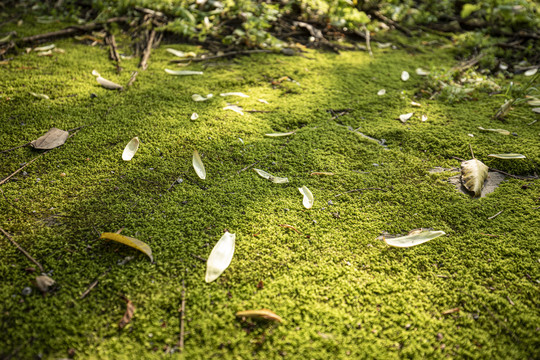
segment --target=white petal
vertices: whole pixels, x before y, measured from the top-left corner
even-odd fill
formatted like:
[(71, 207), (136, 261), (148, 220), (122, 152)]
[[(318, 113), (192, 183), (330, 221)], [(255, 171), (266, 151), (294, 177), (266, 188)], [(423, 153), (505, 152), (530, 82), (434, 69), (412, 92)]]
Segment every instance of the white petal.
[(122, 155), (122, 159), (125, 161), (130, 161), (133, 157), (137, 151), (139, 146), (139, 141), (138, 137), (134, 137), (126, 146), (124, 150)]
[(227, 268), (230, 264), (232, 260), (234, 254), (235, 246), (235, 234), (233, 234), (226, 232), (216, 244), (212, 250), (208, 258), (207, 263), (207, 269), (205, 279), (206, 282), (209, 283), (217, 279)]
[(97, 77), (102, 76), (95, 70), (93, 70), (92, 73), (92, 75), (97, 76)]
[(33, 51), (39, 51), (39, 52), (43, 51), (47, 51), (51, 50), (55, 48), (55, 45), (53, 44), (50, 45), (41, 47), (34, 48)]
[(277, 137), (288, 136), (294, 134), (296, 131), (297, 130), (285, 133), (271, 133), (265, 134), (265, 136), (270, 137)]
[(408, 72), (407, 71), (403, 71), (401, 75), (401, 80), (403, 81), (407, 81), (409, 78), (410, 77)]
[(263, 170), (254, 168), (253, 170), (259, 174), (262, 177), (274, 183), (288, 183), (288, 178), (276, 177), (270, 174)]
[(526, 156), (521, 154), (515, 153), (508, 153), (504, 154), (490, 154), (486, 156), (491, 157), (502, 159), (522, 159), (526, 158)]
[(241, 92), (232, 92), (228, 93), (222, 93), (219, 95), (224, 97), (228, 96), (238, 96), (244, 98), (249, 98), (249, 96)]
[(175, 70), (165, 69), (165, 72), (172, 75), (203, 75), (203, 73), (202, 71), (198, 71), (180, 70)]
[(386, 239), (388, 238), (384, 238), (384, 241), (389, 245), (395, 247), (409, 247), (421, 244), (436, 238), (440, 236), (445, 235), (445, 232), (441, 231), (419, 230), (412, 230), (408, 235), (401, 237)]
[(193, 162), (192, 160), (193, 166), (195, 171), (199, 177), (200, 178), (204, 180), (206, 177), (206, 172), (204, 166), (197, 150), (195, 150), (193, 154)]
[(411, 105), (416, 107), (420, 107), (423, 106), (419, 103), (413, 101), (412, 100)]
[(503, 63), (501, 63), (500, 62), (499, 67), (501, 70), (506, 70), (508, 69), (508, 65)]
[(379, 96), (385, 95), (386, 94), (386, 90), (384, 89), (382, 89), (378, 91), (377, 94)]
[(540, 106), (540, 99), (531, 99), (533, 100), (529, 100), (528, 103), (531, 106)]
[(193, 100), (197, 102), (203, 101), (207, 101), (209, 99), (213, 97), (213, 95), (212, 94), (208, 94), (206, 97), (206, 98), (198, 94), (193, 94), (192, 97)]
[(186, 53), (185, 53), (182, 51), (177, 50), (170, 48), (166, 48), (166, 51), (178, 57), (182, 57), (180, 58), (186, 57)]
[(100, 76), (99, 75), (96, 79), (99, 84), (108, 89), (119, 90), (123, 89), (124, 88), (120, 85), (108, 80), (103, 78)]
[(408, 114), (403, 114), (399, 116), (400, 121), (402, 121), (404, 123), (412, 117), (414, 113), (406, 113)]
[(538, 69), (539, 68), (532, 68), (534, 69), (530, 69), (524, 72), (524, 75), (527, 76), (531, 76), (535, 75)]
[(424, 76), (428, 75), (429, 73), (429, 72), (423, 69), (419, 68), (418, 68), (415, 70), (417, 75)]
[(301, 187), (303, 188), (299, 188), (300, 193), (304, 196), (303, 199), (303, 205), (308, 209), (309, 209), (313, 206), (314, 200), (313, 194), (311, 192), (306, 186)]
[(508, 130), (502, 129), (486, 129), (482, 127), (478, 127), (479, 130), (484, 131), (494, 132), (499, 133), (503, 135), (510, 135), (510, 132)]
[(44, 94), (40, 94), (32, 92), (30, 92), (30, 94), (37, 98), (42, 99), (50, 100), (49, 96), (48, 96)]
[(191, 120), (195, 120), (199, 118), (199, 115), (197, 113), (193, 113), (191, 116)]
[(265, 104), (269, 104), (268, 101), (267, 101), (263, 99), (258, 99), (258, 101)]
[(229, 105), (225, 107), (224, 106), (223, 110), (231, 110), (241, 115), (245, 115), (244, 114), (242, 110), (242, 107), (240, 107), (236, 105)]
[(426, 115), (422, 115), (421, 120), (424, 122), (428, 120), (428, 116)]
[(540, 113), (540, 107), (536, 108), (532, 108), (532, 111), (536, 113)]

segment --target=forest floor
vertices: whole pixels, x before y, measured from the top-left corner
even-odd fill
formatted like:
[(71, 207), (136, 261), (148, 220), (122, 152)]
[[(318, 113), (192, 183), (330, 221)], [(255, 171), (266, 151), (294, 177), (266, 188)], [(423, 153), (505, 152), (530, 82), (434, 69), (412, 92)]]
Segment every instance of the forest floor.
[[(515, 107), (503, 122), (492, 117), (504, 100), (478, 91), (472, 100), (454, 104), (414, 97), (427, 80), (414, 72), (415, 68), (444, 72), (456, 64), (451, 48), (414, 40), (425, 52), (374, 48), (373, 58), (365, 52), (330, 53), (309, 51), (304, 57), (262, 54), (177, 67), (165, 47), (201, 53), (198, 47), (165, 43), (153, 51), (146, 72), (138, 69), (138, 59), (123, 60), (118, 74), (105, 46), (89, 46), (72, 39), (54, 40), (54, 44), (66, 52), (40, 57), (35, 52), (19, 54), (0, 68), (0, 151), (30, 142), (54, 127), (66, 130), (81, 127), (61, 146), (44, 154), (28, 146), (0, 154), (0, 180), (40, 156), (0, 187), (0, 227), (33, 256), (57, 285), (44, 295), (32, 283), (40, 271), (4, 235), (0, 235), (0, 355), (6, 358), (154, 359), (179, 355), (181, 304), (185, 299), (183, 358), (338, 359), (363, 358), (539, 358), (540, 181), (507, 177), (494, 191), (477, 200), (460, 192), (447, 179), (459, 174), (460, 158), (470, 159), (470, 143), (477, 158), (489, 166), (516, 175), (533, 175), (540, 164), (539, 122), (526, 103)], [(214, 283), (204, 283), (205, 260), (225, 229), (236, 234), (236, 248), (231, 265)], [(442, 230), (446, 235), (412, 248), (391, 248), (382, 240), (381, 234), (404, 234), (415, 228)], [(130, 247), (98, 239), (101, 233), (118, 231), (147, 243), (152, 249), (155, 262)], [(283, 318), (283, 324), (247, 321), (234, 317), (237, 311), (268, 308)], [(95, 69), (106, 79), (125, 85), (135, 69), (140, 73), (132, 86), (121, 92), (102, 88), (91, 73)], [(194, 148), (200, 152), (207, 172), (206, 180), (198, 179), (191, 164)], [(122, 161), (123, 148), (136, 135), (142, 143), (132, 161)], [(274, 184), (256, 175), (252, 167), (290, 179), (288, 184)], [(316, 197), (313, 208), (305, 210), (298, 188), (306, 185)], [(135, 306), (134, 317), (122, 330), (118, 325), (126, 310), (126, 298)], [(494, 153), (522, 153), (527, 160), (503, 160), (486, 157)], [(171, 76), (163, 69), (202, 70), (204, 75)], [(244, 116), (224, 108), (228, 102), (244, 107)], [(478, 127), (510, 130), (512, 135), (478, 131)], [(192, 94), (215, 94), (206, 102), (193, 102)], [(250, 98), (220, 97), (219, 93), (244, 92)], [(265, 137), (266, 133), (295, 131), (293, 136)], [(398, 119), (399, 114), (415, 113), (405, 124)], [(407, 82), (399, 78), (404, 69), (412, 75)], [(30, 92), (49, 95), (50, 100), (35, 98)], [(359, 134), (385, 140), (384, 146)], [(515, 75), (513, 82), (527, 82), (523, 75)], [(312, 172), (330, 172), (334, 175), (316, 175)]]

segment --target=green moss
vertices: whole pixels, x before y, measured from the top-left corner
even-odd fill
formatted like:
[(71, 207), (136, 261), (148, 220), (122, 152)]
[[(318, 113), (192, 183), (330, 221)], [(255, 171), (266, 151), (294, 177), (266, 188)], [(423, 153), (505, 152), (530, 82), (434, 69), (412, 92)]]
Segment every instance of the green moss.
[[(105, 49), (62, 39), (54, 43), (67, 51), (49, 58), (22, 53), (0, 69), (2, 83), (0, 141), (2, 149), (26, 143), (54, 126), (64, 129), (87, 125), (63, 145), (40, 158), (3, 186), (0, 226), (14, 235), (16, 240), (43, 264), (60, 286), (53, 294), (23, 296), (21, 292), (36, 276), (23, 270), (32, 265), (4, 238), (0, 243), (2, 356), (17, 350), (17, 358), (60, 358), (75, 348), (77, 358), (158, 358), (178, 341), (182, 281), (187, 282), (185, 358), (464, 358), (533, 358), (538, 356), (538, 263), (540, 227), (538, 213), (539, 183), (507, 179), (495, 192), (480, 200), (472, 200), (447, 183), (448, 173), (431, 174), (427, 170), (436, 166), (452, 167), (460, 164), (452, 156), (469, 158), (468, 142), (485, 164), (516, 174), (534, 173), (539, 163), (538, 127), (525, 125), (534, 119), (525, 105), (514, 108), (504, 124), (490, 118), (502, 101), (480, 93), (477, 100), (451, 106), (434, 100), (425, 100), (420, 110), (409, 105), (423, 79), (413, 75), (415, 67), (447, 69), (454, 65), (449, 51), (436, 48), (414, 56), (402, 51), (376, 49), (373, 59), (364, 53), (309, 53), (314, 59), (265, 55), (240, 58), (225, 66), (190, 65), (191, 70), (204, 70), (204, 76), (174, 77), (163, 72), (171, 56), (162, 48), (153, 51), (148, 71), (141, 70), (133, 87), (122, 93), (101, 88), (93, 79), (92, 68), (113, 81), (126, 84), (138, 60), (123, 61), (124, 71), (117, 75)], [(206, 257), (225, 229), (237, 234), (236, 254), (229, 269), (213, 284), (204, 283), (205, 264), (192, 255)], [(383, 232), (404, 233), (420, 226), (443, 230), (449, 235), (413, 249), (392, 249), (376, 238)], [(126, 246), (97, 240), (99, 233), (124, 228), (125, 233), (151, 245), (156, 263)], [(244, 323), (235, 318), (235, 311), (267, 307), (286, 319), (282, 325)], [(28, 147), (1, 155), (0, 173), (3, 178), (39, 153)], [(244, 167), (257, 162), (257, 167), (290, 179), (290, 184), (271, 184)], [(116, 326), (126, 308), (119, 294), (129, 297), (137, 308), (132, 322), (122, 331)], [(209, 176), (206, 181), (197, 180), (190, 161), (194, 148), (200, 151)], [(131, 162), (121, 161), (122, 148), (136, 135), (143, 144)], [(317, 199), (312, 210), (304, 210), (297, 187), (308, 186)], [(243, 116), (222, 109), (228, 101), (271, 113), (247, 113)], [(506, 161), (486, 158), (489, 153), (516, 152), (527, 155), (526, 161)], [(518, 137), (478, 132), (477, 127), (506, 128)], [(347, 125), (388, 144), (385, 148), (346, 129)], [(265, 132), (299, 130), (289, 138), (266, 138)], [(221, 98), (219, 92), (241, 91), (251, 96), (247, 99)], [(190, 100), (193, 93), (217, 95), (209, 101), (197, 103)], [(285, 76), (298, 81), (273, 88), (270, 81)], [(333, 120), (327, 109), (353, 109), (350, 113)], [(97, 277), (101, 281), (84, 300), (78, 297)], [(396, 117), (412, 110), (417, 114), (404, 125)], [(37, 100), (28, 91), (49, 94), (51, 101)], [(408, 83), (398, 80), (403, 69), (412, 74)], [(312, 171), (334, 172), (334, 176), (309, 176)], [(303, 234), (283, 228), (280, 224), (291, 224)], [(457, 307), (461, 311), (445, 316), (442, 311)], [(135, 258), (121, 267), (117, 263), (128, 256)], [(388, 90), (384, 97), (375, 95), (380, 88)], [(420, 122), (419, 114), (428, 114), (428, 121)], [(502, 209), (503, 213), (492, 220), (487, 219)], [(194, 111), (200, 119), (189, 120)], [(352, 192), (364, 188), (384, 189)]]

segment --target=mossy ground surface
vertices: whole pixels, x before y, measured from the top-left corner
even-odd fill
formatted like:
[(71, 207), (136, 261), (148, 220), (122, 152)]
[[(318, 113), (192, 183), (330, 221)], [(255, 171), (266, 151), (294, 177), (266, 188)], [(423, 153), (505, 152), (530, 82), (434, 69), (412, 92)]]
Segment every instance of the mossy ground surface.
[[(451, 51), (434, 47), (414, 55), (402, 50), (376, 49), (373, 59), (364, 52), (308, 53), (313, 59), (263, 54), (204, 66), (190, 65), (189, 70), (204, 70), (204, 76), (176, 77), (163, 72), (172, 56), (162, 47), (153, 51), (148, 70), (140, 71), (134, 86), (122, 92), (101, 89), (90, 72), (95, 69), (110, 80), (125, 84), (138, 63), (136, 59), (121, 62), (125, 70), (117, 75), (106, 47), (82, 45), (72, 40), (54, 41), (67, 52), (50, 57), (22, 54), (0, 68), (0, 151), (38, 138), (50, 128), (72, 129), (86, 124), (62, 146), (39, 158), (0, 188), (0, 226), (44, 265), (59, 288), (43, 297), (31, 283), (36, 276), (25, 271), (31, 264), (5, 237), (0, 240), (1, 355), (17, 358), (65, 358), (71, 348), (79, 359), (236, 358), (344, 359), (353, 358), (539, 358), (540, 182), (507, 179), (494, 192), (478, 201), (458, 192), (446, 181), (453, 173), (429, 173), (430, 168), (460, 166), (451, 156), (469, 158), (470, 142), (478, 159), (493, 167), (516, 174), (531, 174), (540, 162), (539, 123), (527, 126), (536, 116), (525, 106), (517, 106), (502, 124), (491, 117), (503, 100), (479, 92), (473, 101), (450, 105), (434, 100), (421, 100), (422, 109), (409, 106), (424, 79), (413, 74), (416, 67), (444, 70), (455, 64)], [(229, 269), (214, 283), (204, 283), (205, 264), (193, 256), (206, 257), (226, 229), (236, 234), (236, 251)], [(418, 228), (443, 230), (448, 235), (410, 249), (390, 248), (376, 238), (384, 231), (394, 235)], [(123, 227), (123, 235), (135, 237), (151, 245), (156, 263), (129, 247), (97, 239), (100, 232), (114, 232)], [(0, 178), (4, 178), (40, 153), (28, 147), (0, 155)], [(235, 318), (236, 311), (269, 308), (285, 320), (281, 325), (245, 322)], [(164, 355), (178, 343), (182, 281), (186, 289), (185, 352)], [(256, 167), (290, 179), (290, 184), (272, 184), (245, 167), (256, 162)], [(190, 163), (194, 148), (201, 152), (208, 176), (206, 181), (198, 180)], [(124, 146), (136, 135), (143, 143), (131, 162), (120, 159)], [(117, 326), (127, 307), (120, 295), (128, 297), (137, 308), (131, 323), (121, 330)], [(298, 188), (306, 184), (316, 197), (314, 208), (305, 210)], [(249, 109), (272, 111), (241, 115), (222, 109), (229, 100)], [(525, 153), (527, 160), (505, 161), (485, 157), (491, 153)], [(387, 142), (387, 149), (348, 130), (348, 126)], [(480, 133), (476, 127), (508, 129), (519, 136)], [(220, 92), (243, 91), (250, 99), (220, 98)], [(273, 88), (270, 81), (287, 75), (298, 81)], [(289, 138), (267, 138), (264, 133), (299, 130)], [(350, 113), (333, 120), (327, 109), (353, 109)], [(216, 95), (208, 102), (191, 101), (194, 93)], [(404, 125), (396, 117), (415, 110), (416, 115)], [(100, 283), (82, 300), (79, 296), (98, 277)], [(50, 95), (51, 101), (35, 99), (28, 91)], [(402, 70), (412, 73), (409, 82), (399, 80)], [(310, 176), (310, 172), (333, 172), (335, 176)], [(184, 45), (167, 45), (182, 50), (198, 50)], [(32, 295), (22, 296), (23, 288), (33, 287)], [(290, 224), (302, 235), (278, 225)], [(383, 188), (362, 192), (347, 192), (363, 188)], [(459, 308), (459, 312), (443, 315), (444, 310)], [(200, 114), (196, 121), (189, 120), (193, 112)], [(128, 255), (135, 259), (119, 266)], [(184, 180), (168, 190), (177, 178)], [(375, 95), (383, 87), (387, 95)]]

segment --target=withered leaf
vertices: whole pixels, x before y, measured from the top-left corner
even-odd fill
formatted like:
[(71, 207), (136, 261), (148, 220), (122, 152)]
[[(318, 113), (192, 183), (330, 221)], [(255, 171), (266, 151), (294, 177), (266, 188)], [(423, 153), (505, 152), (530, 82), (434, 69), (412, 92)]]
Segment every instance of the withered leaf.
[(489, 168), (484, 164), (480, 161), (476, 159), (470, 159), (472, 160), (465, 161), (461, 163), (461, 178), (462, 182), (466, 189), (473, 193), (475, 197), (480, 196), (486, 179), (488, 175)]
[(131, 300), (127, 299), (126, 300), (126, 311), (124, 315), (120, 321), (118, 325), (120, 329), (124, 328), (131, 320), (134, 316), (135, 308)]
[(270, 310), (268, 309), (261, 309), (259, 310), (249, 310), (237, 312), (236, 315), (238, 317), (245, 318), (260, 319), (269, 320), (281, 323), (283, 322), (282, 318)]
[(69, 132), (53, 127), (46, 133), (44, 135), (33, 141), (29, 144), (36, 149), (45, 150), (49, 150), (57, 147), (63, 145), (69, 136)]
[(147, 244), (137, 239), (125, 236), (115, 233), (110, 233), (106, 232), (101, 234), (100, 239), (105, 239), (115, 241), (131, 247), (136, 249), (146, 254), (150, 259), (152, 263), (153, 261), (152, 250)]

